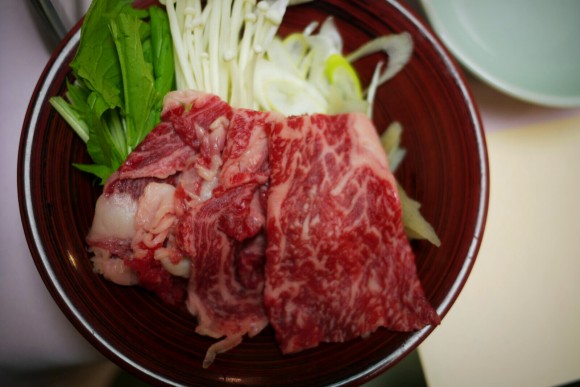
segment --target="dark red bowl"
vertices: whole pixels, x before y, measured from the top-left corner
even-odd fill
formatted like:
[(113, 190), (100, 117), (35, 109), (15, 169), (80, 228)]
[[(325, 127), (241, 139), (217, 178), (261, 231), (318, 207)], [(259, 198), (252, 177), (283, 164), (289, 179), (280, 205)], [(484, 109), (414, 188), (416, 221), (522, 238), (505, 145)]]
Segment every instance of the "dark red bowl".
[[(212, 340), (194, 333), (195, 319), (182, 310), (172, 309), (142, 289), (120, 287), (93, 273), (84, 240), (92, 220), (95, 202), (101, 190), (91, 177), (73, 168), (71, 162), (89, 162), (84, 145), (48, 103), (50, 97), (64, 93), (66, 79), (71, 75), (69, 65), (79, 41), (78, 25), (62, 43), (49, 62), (32, 97), (21, 137), (18, 171), (18, 186), (22, 219), (30, 250), (44, 282), (60, 308), (87, 340), (117, 364), (147, 381), (157, 384), (213, 385), (226, 383), (248, 385), (320, 385), (361, 383), (377, 376), (401, 360), (430, 334), (434, 327), (427, 327), (415, 333), (394, 333), (382, 328), (367, 338), (339, 344), (327, 344), (295, 355), (281, 356), (270, 328), (228, 352), (220, 355), (209, 369), (202, 369), (202, 360)], [(484, 135), (477, 109), (461, 71), (440, 42), (413, 13), (394, 0), (357, 1), (319, 0), (288, 9), (282, 32), (299, 29), (309, 22), (333, 15), (345, 39), (345, 50), (349, 51), (371, 38), (396, 32), (408, 31), (413, 37), (415, 48), (412, 59), (403, 71), (378, 90), (374, 121), (381, 131), (396, 119), (404, 126), (403, 146), (409, 151), (396, 176), (410, 196), (421, 201), (424, 215), (434, 226), (442, 242), (439, 249), (425, 242), (413, 243), (419, 275), (429, 300), (443, 318), (448, 312), (468, 278), (481, 242), (488, 205), (488, 165)], [(358, 69), (366, 83), (370, 78), (376, 58), (358, 64)]]

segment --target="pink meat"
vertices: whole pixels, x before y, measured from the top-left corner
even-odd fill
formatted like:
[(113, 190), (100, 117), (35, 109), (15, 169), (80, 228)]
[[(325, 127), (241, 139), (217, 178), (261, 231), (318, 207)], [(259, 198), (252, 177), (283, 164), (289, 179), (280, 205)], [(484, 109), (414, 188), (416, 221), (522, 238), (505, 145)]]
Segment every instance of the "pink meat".
[[(128, 157), (121, 167), (107, 181), (97, 205), (95, 219), (86, 240), (95, 254), (93, 261), (96, 272), (119, 284), (128, 285), (136, 283), (154, 292), (165, 301), (174, 305), (183, 304), (187, 295), (186, 288), (187, 282), (183, 277), (188, 275), (187, 256), (173, 243), (177, 217), (182, 209), (173, 205), (173, 190), (168, 190), (166, 186), (178, 187), (184, 196), (197, 198), (211, 192), (217, 181), (226, 132), (232, 112), (231, 107), (216, 96), (193, 91), (171, 93), (166, 96), (161, 122)], [(171, 195), (161, 207), (158, 199), (161, 192)], [(154, 188), (157, 192), (148, 196), (144, 194)], [(123, 230), (113, 226), (122, 224)], [(120, 259), (124, 264), (118, 265)]]
[(211, 364), (216, 355), (238, 345), (244, 335), (255, 336), (271, 321), (283, 353), (289, 353), (316, 346), (321, 342), (342, 341), (365, 335), (381, 327), (407, 331), (438, 322), (439, 318), (425, 298), (415, 270), (413, 254), (404, 233), (394, 178), (388, 170), (387, 161), (372, 123), (362, 115), (284, 117), (278, 114), (233, 108), (215, 96), (195, 91), (178, 91), (166, 95), (161, 122), (108, 181), (97, 203), (96, 214), (87, 241), (95, 254), (93, 258), (95, 271), (118, 284), (145, 286), (170, 304), (184, 303), (198, 321), (196, 332), (219, 340), (207, 350), (204, 366)]
[(320, 342), (340, 342), (368, 334), (381, 327), (402, 331), (412, 331), (439, 322), (439, 317), (426, 299), (416, 273), (413, 254), (404, 232), (399, 201), (393, 176), (388, 170), (387, 161), (372, 123), (363, 115), (352, 114), (333, 116), (318, 115), (289, 118), (286, 122), (278, 122), (270, 132), (270, 183), (267, 207), (267, 245), (265, 303), (269, 318), (283, 353), (290, 353), (317, 346)]
[[(236, 110), (231, 119), (222, 156), (223, 166), (220, 171), (218, 182), (210, 199), (195, 204), (187, 209), (178, 226), (177, 236), (179, 244), (192, 261), (192, 272), (189, 282), (187, 308), (198, 320), (196, 331), (200, 334), (223, 339), (210, 347), (203, 365), (209, 366), (217, 353), (230, 349), (240, 343), (244, 335), (255, 336), (269, 323), (263, 305), (263, 269), (248, 273), (264, 260), (264, 244), (259, 242), (265, 221), (264, 209), (260, 199), (264, 191), (262, 187), (268, 180), (268, 145), (264, 127), (267, 114), (246, 110)], [(238, 263), (242, 271), (237, 272)]]

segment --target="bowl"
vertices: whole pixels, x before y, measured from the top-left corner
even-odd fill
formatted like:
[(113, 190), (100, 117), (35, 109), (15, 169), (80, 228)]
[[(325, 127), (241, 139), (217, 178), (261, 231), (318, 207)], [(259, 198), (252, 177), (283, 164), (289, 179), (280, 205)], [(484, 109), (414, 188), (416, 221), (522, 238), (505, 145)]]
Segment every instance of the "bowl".
[(576, 107), (580, 106), (580, 78), (577, 73), (580, 66), (580, 47), (576, 39), (580, 34), (580, 25), (577, 21), (577, 16), (580, 12), (580, 3), (575, 1), (557, 1), (553, 2), (520, 0), (512, 1), (493, 0), (477, 2), (462, 0), (421, 0), (423, 8), (433, 28), (452, 53), (472, 73), (493, 87), (513, 97), (536, 104), (561, 108)]
[[(326, 344), (292, 355), (281, 355), (270, 328), (220, 356), (208, 369), (201, 368), (205, 352), (214, 340), (194, 334), (196, 320), (184, 310), (168, 306), (142, 288), (118, 286), (93, 273), (85, 240), (94, 212), (94, 206), (100, 191), (93, 178), (73, 168), (71, 162), (89, 162), (84, 144), (49, 105), (49, 97), (63, 94), (70, 71), (69, 65), (79, 41), (78, 24), (66, 37), (51, 58), (32, 96), (22, 131), (18, 168), (18, 189), (23, 226), (34, 262), (46, 286), (64, 314), (90, 343), (119, 366), (147, 382), (158, 384), (201, 385), (336, 385), (359, 384), (377, 377), (413, 351), (435, 328), (430, 325), (413, 333), (398, 333), (381, 328), (367, 338), (332, 344)], [(477, 108), (460, 69), (433, 33), (408, 9), (396, 1), (360, 1), (319, 0), (289, 8), (281, 32), (285, 33), (302, 28), (311, 21), (333, 16), (344, 37), (347, 51), (376, 36), (405, 31), (412, 35), (415, 46), (413, 57), (401, 73), (379, 89), (374, 115), (375, 124), (381, 131), (395, 119), (404, 125), (403, 146), (409, 152), (395, 175), (409, 195), (421, 202), (423, 215), (432, 223), (442, 242), (439, 248), (424, 242), (413, 242), (418, 273), (428, 299), (442, 318), (446, 315), (463, 287), (474, 264), (484, 230), (488, 200), (488, 165), (484, 135)], [(369, 82), (373, 69), (371, 58), (357, 67), (364, 82)]]

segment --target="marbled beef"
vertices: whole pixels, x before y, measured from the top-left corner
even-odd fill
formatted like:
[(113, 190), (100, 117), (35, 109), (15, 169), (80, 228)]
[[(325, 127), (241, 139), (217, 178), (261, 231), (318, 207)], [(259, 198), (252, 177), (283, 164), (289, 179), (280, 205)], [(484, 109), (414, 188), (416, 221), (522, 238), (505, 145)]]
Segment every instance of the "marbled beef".
[(425, 297), (416, 272), (413, 253), (404, 232), (401, 211), (394, 178), (388, 169), (387, 160), (372, 122), (360, 113), (334, 116), (320, 115), (293, 117), (276, 123), (270, 132), (270, 183), (267, 206), (267, 236), (265, 306), (283, 353), (291, 353), (316, 346), (322, 342), (340, 342), (369, 334), (380, 327), (401, 331), (412, 331), (440, 321), (438, 316)]
[(207, 350), (204, 366), (209, 366), (217, 354), (238, 345), (245, 335), (254, 336), (271, 322), (283, 353), (296, 352), (325, 342), (342, 341), (369, 334), (380, 327), (408, 331), (439, 322), (439, 318), (424, 296), (415, 268), (413, 254), (404, 233), (395, 182), (373, 125), (364, 115), (355, 114), (333, 116), (317, 115), (286, 118), (278, 114), (232, 108), (216, 96), (194, 91), (178, 91), (166, 95), (161, 122), (108, 181), (98, 201), (92, 226), (87, 240), (95, 255), (93, 259), (95, 270), (117, 284), (146, 286), (171, 304), (184, 303), (197, 320), (196, 332), (219, 340)]

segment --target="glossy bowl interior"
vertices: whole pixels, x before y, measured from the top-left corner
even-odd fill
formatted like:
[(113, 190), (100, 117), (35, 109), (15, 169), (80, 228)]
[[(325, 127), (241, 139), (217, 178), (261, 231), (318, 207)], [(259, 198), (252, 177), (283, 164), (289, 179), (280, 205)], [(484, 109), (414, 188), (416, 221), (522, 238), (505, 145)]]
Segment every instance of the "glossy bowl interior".
[[(139, 287), (120, 287), (93, 273), (84, 239), (92, 220), (95, 202), (101, 190), (91, 177), (73, 168), (71, 162), (89, 162), (84, 145), (48, 103), (49, 97), (64, 93), (66, 79), (71, 75), (69, 65), (79, 41), (78, 25), (65, 39), (50, 61), (32, 97), (22, 132), (18, 170), (18, 187), (23, 224), (32, 255), (45, 284), (64, 313), (87, 340), (117, 364), (147, 381), (158, 384), (213, 385), (227, 383), (247, 385), (317, 385), (359, 383), (373, 378), (394, 365), (417, 346), (434, 328), (430, 327), (408, 334), (380, 329), (367, 338), (338, 344), (327, 344), (293, 355), (281, 356), (270, 328), (228, 352), (220, 355), (211, 367), (203, 369), (201, 365), (206, 349), (215, 341), (194, 333), (195, 319), (185, 311), (169, 307)], [(288, 9), (282, 29), (284, 33), (302, 28), (309, 22), (333, 15), (344, 37), (346, 52), (374, 37), (407, 30), (413, 36), (415, 47), (412, 59), (402, 72), (379, 90), (374, 117), (377, 128), (381, 131), (396, 119), (404, 126), (403, 145), (409, 153), (396, 175), (410, 196), (421, 201), (423, 214), (433, 224), (442, 242), (440, 249), (423, 242), (413, 243), (419, 275), (429, 300), (442, 317), (446, 314), (461, 290), (474, 263), (483, 232), (488, 203), (488, 169), (485, 141), (477, 110), (460, 71), (443, 47), (422, 22), (396, 1), (359, 1), (319, 0)], [(373, 57), (356, 64), (366, 84), (370, 78), (377, 58)]]

